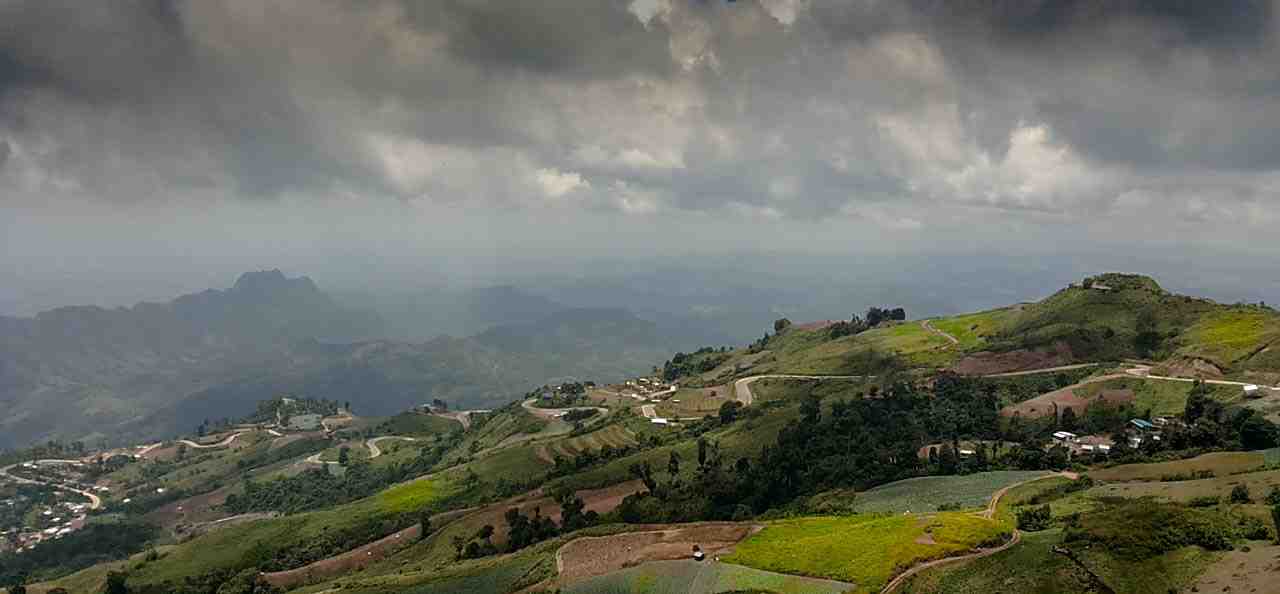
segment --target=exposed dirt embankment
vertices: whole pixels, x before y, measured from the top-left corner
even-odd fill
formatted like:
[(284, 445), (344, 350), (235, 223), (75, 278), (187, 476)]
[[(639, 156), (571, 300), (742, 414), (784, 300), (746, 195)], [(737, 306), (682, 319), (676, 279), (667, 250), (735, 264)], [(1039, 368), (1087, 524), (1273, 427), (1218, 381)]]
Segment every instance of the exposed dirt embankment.
[(1074, 358), (1070, 347), (1064, 342), (1058, 342), (1049, 348), (1030, 350), (1021, 350), (1005, 352), (978, 352), (963, 358), (952, 367), (952, 371), (962, 375), (974, 376), (1023, 371), (1061, 366), (1071, 364)]
[(740, 523), (703, 523), (703, 524), (640, 526), (641, 531), (603, 537), (586, 537), (573, 540), (562, 547), (556, 554), (561, 584), (570, 583), (652, 561), (690, 558), (695, 544), (708, 556), (727, 554), (740, 541), (761, 529), (760, 525)]

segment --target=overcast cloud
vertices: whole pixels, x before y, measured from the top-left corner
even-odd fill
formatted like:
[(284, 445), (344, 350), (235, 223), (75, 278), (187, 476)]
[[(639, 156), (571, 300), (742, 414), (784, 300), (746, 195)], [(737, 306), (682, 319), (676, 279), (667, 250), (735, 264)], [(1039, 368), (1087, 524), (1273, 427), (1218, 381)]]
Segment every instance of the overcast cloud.
[(1193, 258), (1196, 241), (1209, 238), (1254, 249), (1280, 248), (1274, 230), (1280, 222), (1280, 16), (1273, 2), (855, 0), (850, 2), (649, 0), (622, 1), (162, 0), (0, 0), (0, 208), (7, 210), (9, 270), (28, 270), (93, 228), (103, 250), (125, 244), (147, 251), (133, 224), (154, 230), (167, 244), (193, 234), (217, 250), (209, 225), (270, 253), (267, 237), (286, 242), (352, 241), (373, 253), (431, 245), (483, 251), (561, 243), (578, 233), (600, 250), (658, 249), (678, 237), (688, 246), (844, 245), (849, 236), (913, 246), (949, 241), (1168, 241)]

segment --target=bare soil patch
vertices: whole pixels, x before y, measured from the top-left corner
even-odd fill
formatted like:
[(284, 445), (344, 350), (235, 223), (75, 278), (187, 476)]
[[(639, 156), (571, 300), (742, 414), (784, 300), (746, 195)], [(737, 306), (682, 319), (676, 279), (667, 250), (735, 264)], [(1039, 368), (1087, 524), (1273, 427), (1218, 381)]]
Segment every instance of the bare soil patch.
[(1268, 544), (1264, 542), (1251, 542), (1247, 553), (1242, 546), (1227, 553), (1206, 571), (1189, 591), (1204, 594), (1248, 593), (1275, 592), (1280, 579), (1280, 545)]
[(1064, 342), (1059, 342), (1048, 348), (1032, 350), (1019, 350), (999, 353), (986, 351), (975, 353), (965, 357), (956, 363), (951, 370), (962, 375), (984, 375), (1032, 370), (1066, 365), (1073, 362), (1073, 355), (1068, 345)]
[(1214, 364), (1206, 360), (1197, 358), (1186, 358), (1168, 362), (1164, 367), (1168, 372), (1162, 375), (1177, 377), (1188, 377), (1202, 379), (1222, 379), (1224, 375), (1221, 369)]
[(1044, 394), (1017, 404), (1008, 406), (1001, 410), (1001, 415), (1010, 416), (1017, 414), (1024, 417), (1040, 417), (1054, 414), (1055, 404), (1059, 415), (1068, 408), (1074, 409), (1077, 415), (1083, 414), (1087, 406), (1096, 402), (1116, 405), (1134, 402), (1134, 394), (1132, 390), (1104, 390), (1090, 398), (1077, 395), (1075, 390), (1087, 384), (1124, 377), (1122, 374), (1112, 374), (1091, 379)]
[(175, 501), (150, 512), (144, 516), (146, 520), (172, 531), (179, 536), (185, 535), (191, 525), (217, 520), (231, 515), (215, 509), (224, 503), (229, 495), (239, 484), (233, 484), (202, 494)]
[(561, 583), (569, 583), (652, 561), (690, 558), (695, 544), (710, 557), (729, 553), (737, 543), (761, 529), (760, 525), (737, 523), (706, 523), (684, 525), (644, 526), (642, 531), (603, 537), (586, 537), (573, 540), (562, 547), (556, 554)]

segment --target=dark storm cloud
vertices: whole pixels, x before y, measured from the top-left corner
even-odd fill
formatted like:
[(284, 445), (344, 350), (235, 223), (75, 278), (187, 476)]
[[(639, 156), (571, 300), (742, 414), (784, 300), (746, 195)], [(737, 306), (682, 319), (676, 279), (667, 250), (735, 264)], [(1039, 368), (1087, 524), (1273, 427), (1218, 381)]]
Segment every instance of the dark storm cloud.
[(7, 162), (0, 190), (35, 204), (62, 194), (109, 202), (258, 201), (289, 197), (425, 200), (488, 209), (507, 206), (647, 214), (669, 210), (804, 219), (849, 216), (903, 225), (984, 221), (995, 208), (1015, 218), (1043, 212), (1082, 219), (1166, 202), (1159, 215), (1276, 221), (1280, 139), (1280, 76), (1275, 3), (1258, 1), (1036, 0), (963, 1), (913, 0), (689, 2), (685, 0), (577, 2), (275, 0), (134, 0), (101, 4), (56, 0), (0, 0), (0, 131)]

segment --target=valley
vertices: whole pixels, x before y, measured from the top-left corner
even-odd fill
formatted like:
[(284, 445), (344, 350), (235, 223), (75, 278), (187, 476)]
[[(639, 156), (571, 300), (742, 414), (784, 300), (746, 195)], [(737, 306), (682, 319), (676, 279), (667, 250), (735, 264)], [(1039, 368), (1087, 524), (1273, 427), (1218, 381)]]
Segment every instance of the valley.
[[(1034, 305), (927, 321), (851, 321), (849, 335), (829, 324), (775, 324), (775, 333), (747, 347), (679, 353), (654, 373), (606, 382), (575, 381), (543, 386), (489, 408), (457, 409), (438, 396), (389, 414), (368, 414), (357, 405), (293, 396), (262, 400), (247, 417), (199, 424), (199, 432), (101, 450), (53, 443), (5, 453), (3, 495), (16, 502), (28, 486), (83, 499), (77, 530), (0, 555), (6, 571), (24, 571), (27, 592), (98, 592), (119, 581), (133, 593), (322, 592), (644, 592), (667, 589), (711, 594), (746, 587), (769, 592), (973, 592), (1016, 587), (1017, 591), (1144, 592), (1263, 584), (1265, 570), (1229, 576), (1220, 568), (1248, 551), (1274, 550), (1273, 505), (1280, 505), (1280, 431), (1270, 419), (1280, 371), (1257, 358), (1270, 347), (1270, 329), (1249, 335), (1260, 343), (1229, 351), (1203, 343), (1205, 320), (1255, 306), (1222, 306), (1163, 295), (1142, 279), (1117, 276), (1091, 280), (1112, 290), (1073, 286)], [(158, 530), (152, 540), (114, 547), (108, 558), (66, 557), (116, 526), (137, 523)], [(1173, 307), (1168, 319), (1155, 309), (1159, 341), (1144, 344), (1133, 307)], [(1198, 526), (1154, 545), (1130, 538), (1157, 526)], [(30, 535), (39, 526), (25, 513), (0, 531)], [(1265, 327), (1280, 326), (1280, 317), (1260, 309)]]

